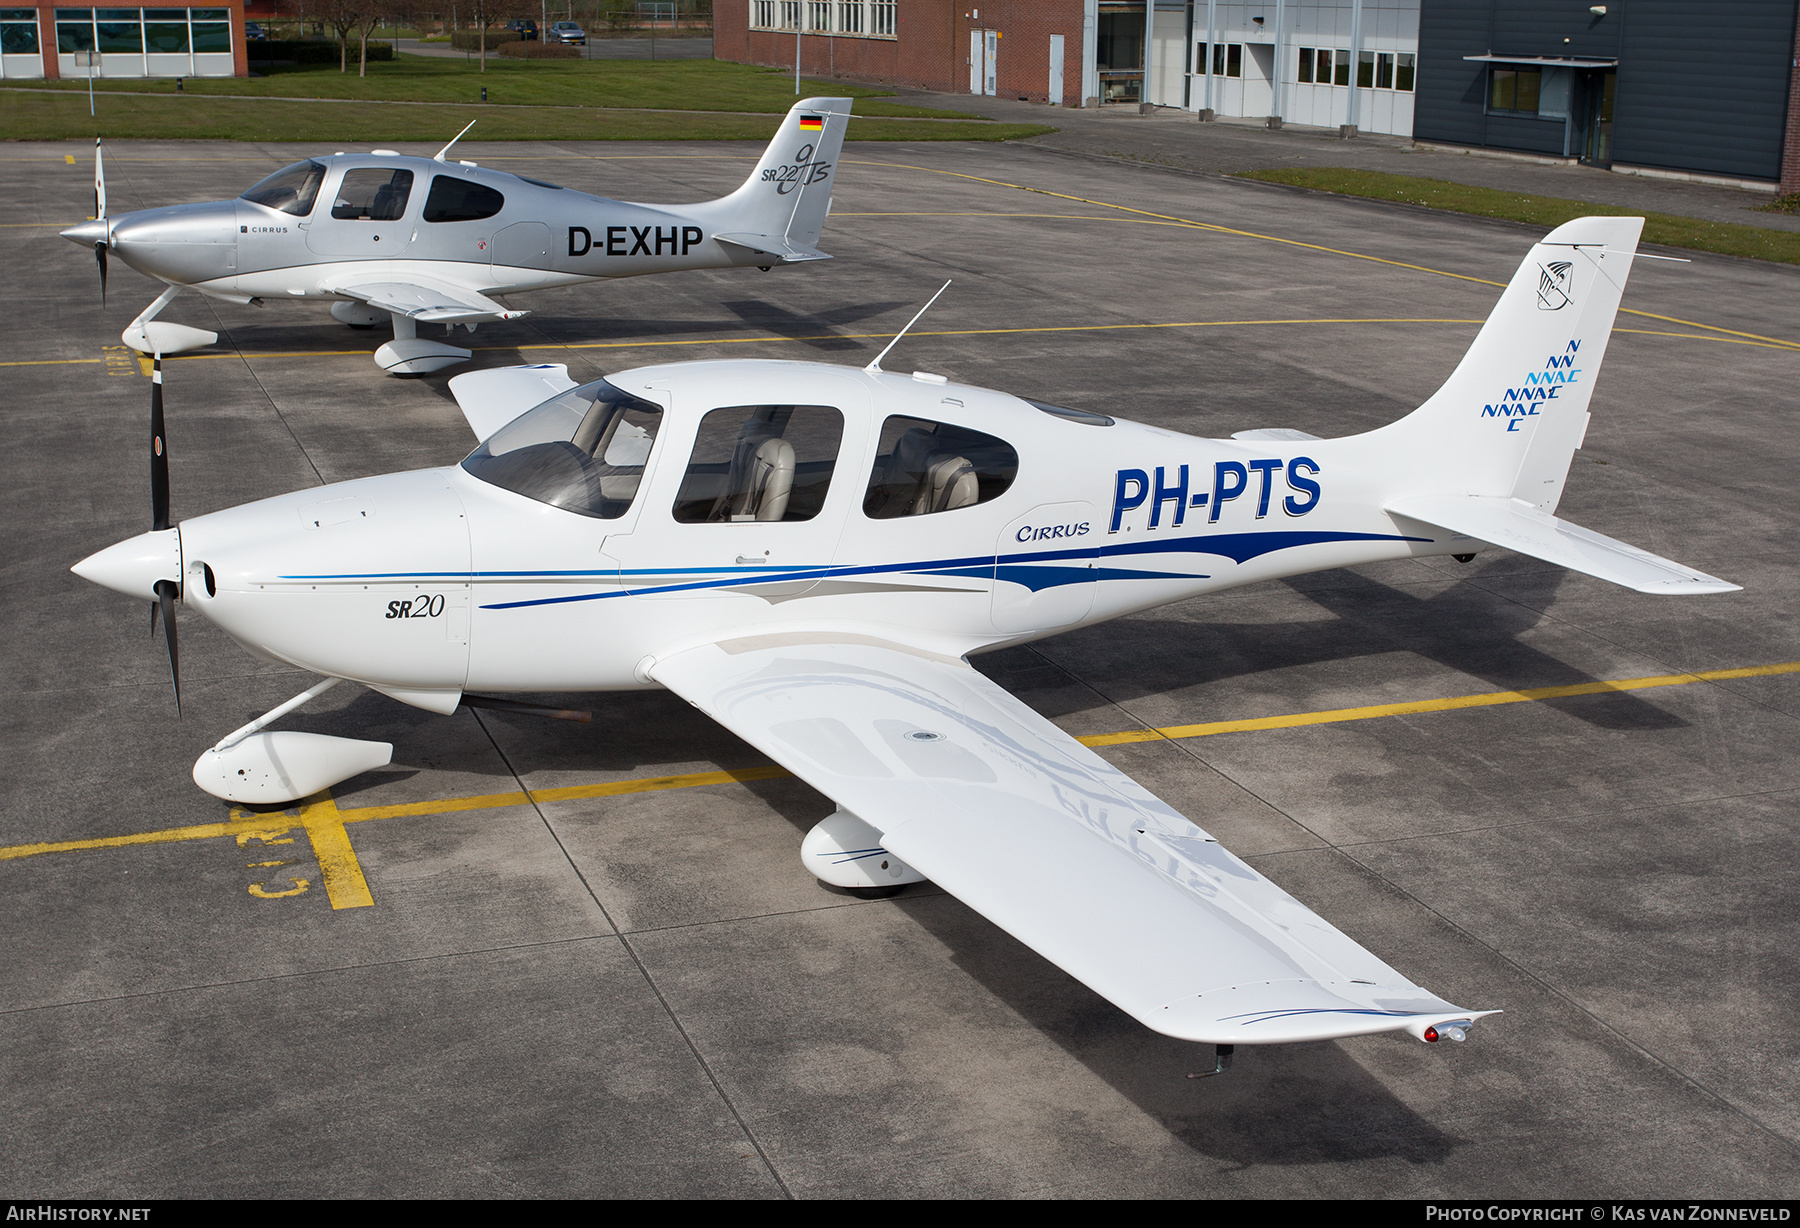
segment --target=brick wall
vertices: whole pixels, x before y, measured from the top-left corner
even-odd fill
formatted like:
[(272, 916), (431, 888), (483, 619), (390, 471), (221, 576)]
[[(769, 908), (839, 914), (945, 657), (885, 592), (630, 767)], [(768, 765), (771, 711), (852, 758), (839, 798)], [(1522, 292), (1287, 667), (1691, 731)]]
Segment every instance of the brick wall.
[[(1080, 105), (1082, 34), (1082, 2), (1073, 0), (897, 0), (897, 38), (879, 39), (807, 34), (801, 37), (802, 74), (957, 93), (969, 92), (971, 33), (986, 29), (999, 30), (997, 85), (999, 96), (1047, 102), (1050, 34), (1064, 34), (1063, 105)], [(715, 57), (720, 59), (793, 69), (795, 34), (748, 29), (749, 0), (715, 0)]]
[(1780, 178), (1780, 192), (1784, 195), (1800, 193), (1800, 18), (1797, 17), (1793, 58), (1790, 65), (1790, 79), (1784, 144)]

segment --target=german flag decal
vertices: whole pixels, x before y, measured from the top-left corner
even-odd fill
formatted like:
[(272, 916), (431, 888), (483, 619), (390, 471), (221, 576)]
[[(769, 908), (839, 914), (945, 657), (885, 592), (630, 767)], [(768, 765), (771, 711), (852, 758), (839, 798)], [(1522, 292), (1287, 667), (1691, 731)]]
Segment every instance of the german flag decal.
[(821, 132), (823, 124), (823, 117), (815, 114), (801, 115), (799, 127), (802, 132)]

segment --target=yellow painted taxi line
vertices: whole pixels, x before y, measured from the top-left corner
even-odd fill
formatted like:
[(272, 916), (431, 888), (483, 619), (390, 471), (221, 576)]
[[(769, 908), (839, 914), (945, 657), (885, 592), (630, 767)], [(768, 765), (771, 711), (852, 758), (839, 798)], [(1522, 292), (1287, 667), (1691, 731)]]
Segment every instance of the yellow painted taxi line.
[[(272, 836), (301, 826), (308, 834), (334, 909), (369, 906), (373, 901), (345, 828), (352, 823), (691, 788), (792, 776), (784, 767), (770, 766), (635, 779), (340, 810), (328, 791), (302, 801), (296, 811), (258, 814), (233, 809), (231, 820), (120, 836), (0, 847), (0, 861), (54, 853), (125, 847), (223, 837)], [(1718, 681), (1800, 673), (1800, 660), (1765, 665), (1594, 682), (1112, 733), (1077, 738), (1092, 747), (1334, 723)]]
[[(1018, 333), (1044, 333), (1320, 324), (1482, 324), (1480, 319), (1420, 318), (1320, 318), (1150, 323), (1098, 324), (1020, 328), (920, 331), (908, 334), (914, 336), (967, 336)], [(476, 352), (517, 352), (547, 350), (626, 349), (745, 344), (774, 344), (851, 339), (890, 340), (897, 335), (886, 333), (858, 334), (834, 333), (793, 337), (773, 336), (596, 342), (546, 342), (504, 346), (476, 347)], [(227, 359), (265, 359), (351, 356), (368, 357), (374, 352), (366, 349), (351, 350), (242, 352), (237, 350), (164, 357), (165, 363)], [(0, 361), (0, 367), (35, 365), (71, 365), (100, 363), (106, 359)], [(142, 359), (148, 374), (148, 359)]]
[(1760, 666), (1613, 680), (1320, 711), (1097, 735), (1077, 739), (1090, 747), (1167, 739), (1185, 739), (1219, 734), (1325, 724), (1579, 696), (1800, 672), (1800, 661)]

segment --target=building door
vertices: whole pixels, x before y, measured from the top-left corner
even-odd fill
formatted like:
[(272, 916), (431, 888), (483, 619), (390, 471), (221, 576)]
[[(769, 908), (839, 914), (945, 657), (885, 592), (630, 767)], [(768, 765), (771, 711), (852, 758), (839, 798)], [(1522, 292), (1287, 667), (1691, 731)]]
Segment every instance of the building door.
[(1061, 105), (1064, 92), (1063, 75), (1065, 36), (1060, 34), (1051, 34), (1050, 41), (1049, 76), (1048, 80), (1047, 99), (1050, 105)]
[(983, 87), (985, 60), (983, 30), (970, 30), (969, 75), (969, 92), (973, 95), (983, 94)]
[(1252, 117), (1272, 115), (1275, 101), (1274, 85), (1276, 66), (1273, 46), (1246, 44), (1243, 73), (1243, 115)]
[(984, 32), (984, 54), (983, 93), (988, 96), (997, 96), (997, 64), (999, 31), (988, 30)]
[(1579, 113), (1584, 128), (1579, 160), (1584, 164), (1603, 168), (1610, 167), (1612, 159), (1611, 146), (1616, 79), (1616, 74), (1613, 70), (1583, 72), (1578, 83), (1581, 101)]

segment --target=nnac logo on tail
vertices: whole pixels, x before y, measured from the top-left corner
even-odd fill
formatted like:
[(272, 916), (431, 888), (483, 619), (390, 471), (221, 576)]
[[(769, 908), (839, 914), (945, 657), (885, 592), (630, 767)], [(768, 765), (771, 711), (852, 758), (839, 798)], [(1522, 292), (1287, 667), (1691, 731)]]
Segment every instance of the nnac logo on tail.
[(1551, 311), (1561, 310), (1571, 302), (1571, 281), (1572, 261), (1556, 261), (1540, 265), (1540, 277), (1536, 301), (1540, 310)]

